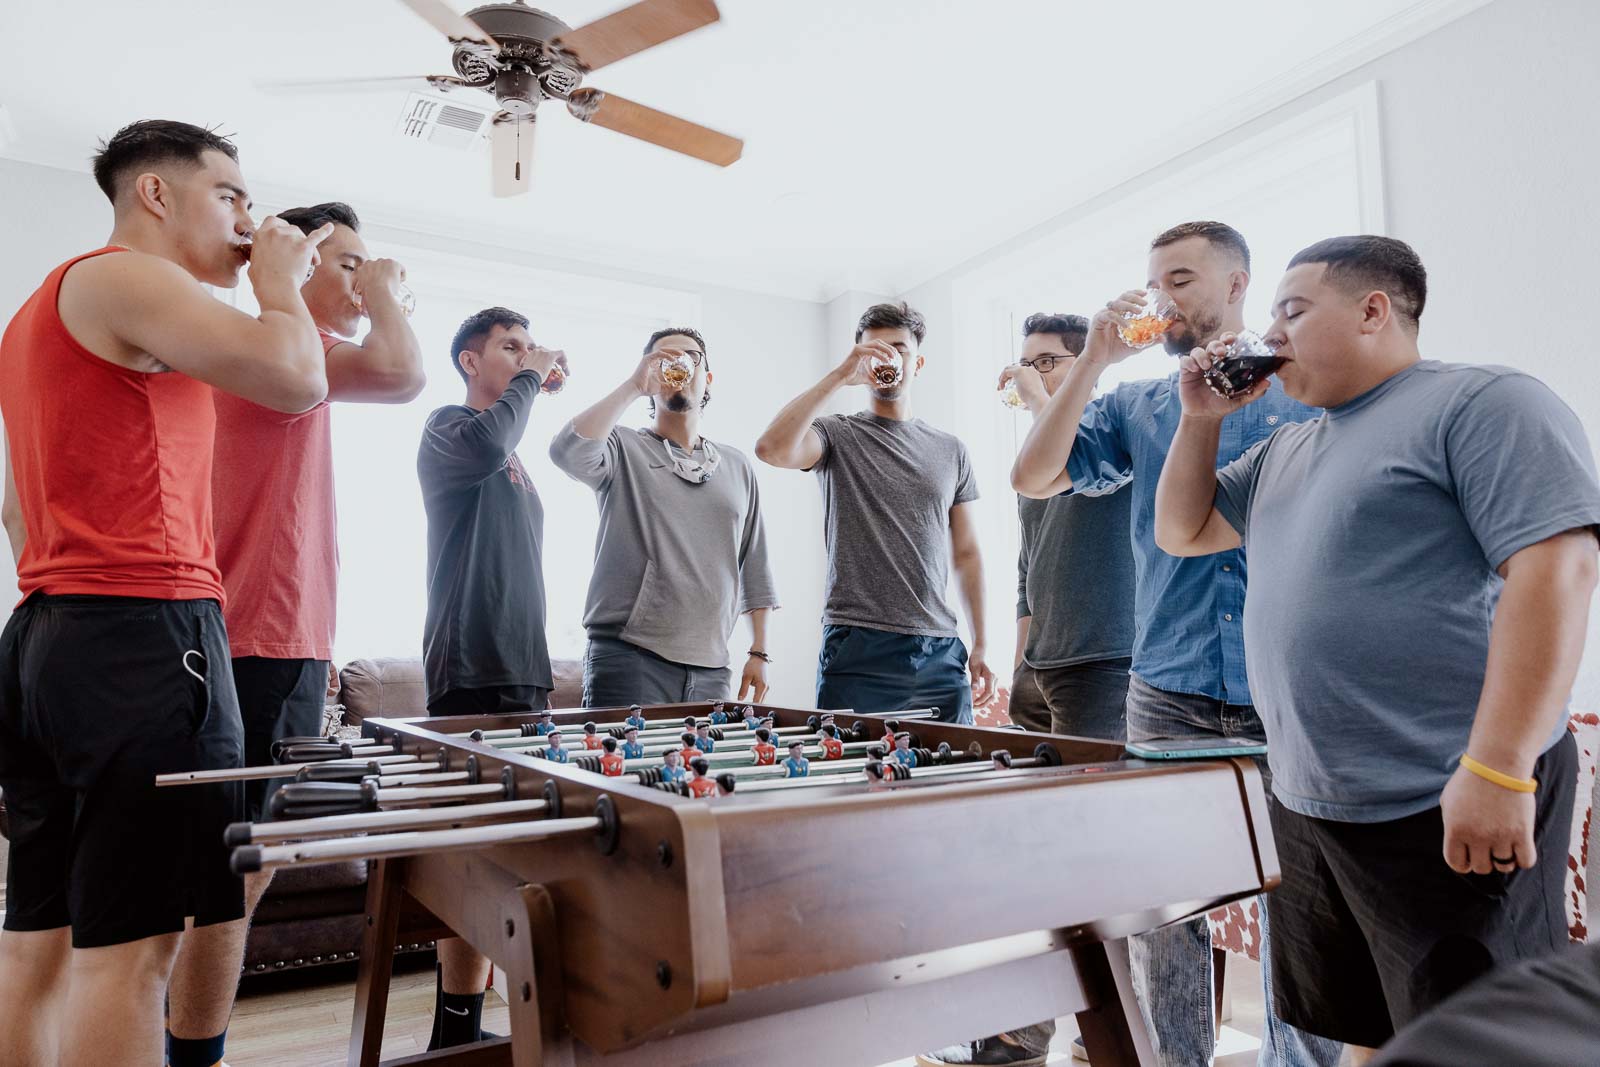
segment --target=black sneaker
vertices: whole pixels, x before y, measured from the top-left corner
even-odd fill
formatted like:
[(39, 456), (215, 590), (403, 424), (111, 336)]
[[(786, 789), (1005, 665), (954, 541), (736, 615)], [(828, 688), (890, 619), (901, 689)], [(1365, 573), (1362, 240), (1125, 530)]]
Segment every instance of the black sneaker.
[(997, 1036), (951, 1046), (931, 1053), (918, 1054), (915, 1061), (921, 1067), (978, 1067), (985, 1065), (996, 1067), (1043, 1067), (1047, 1060), (1047, 1053), (1033, 1053), (1019, 1045), (1004, 1041)]

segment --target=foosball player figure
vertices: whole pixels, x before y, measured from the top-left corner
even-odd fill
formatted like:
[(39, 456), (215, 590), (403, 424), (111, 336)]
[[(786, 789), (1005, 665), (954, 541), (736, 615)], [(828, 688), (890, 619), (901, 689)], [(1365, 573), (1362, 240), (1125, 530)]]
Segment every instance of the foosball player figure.
[(708, 720), (702, 720), (696, 724), (695, 745), (701, 752), (708, 754), (713, 753), (715, 743), (710, 734), (711, 725)]
[(725, 704), (721, 701), (715, 701), (711, 706), (709, 721), (715, 725), (724, 725), (728, 723), (729, 717), (725, 709)]
[(600, 765), (602, 773), (607, 776), (621, 776), (624, 772), (625, 757), (618, 751), (619, 745), (614, 737), (603, 738), (602, 744), (603, 754), (600, 758)]
[(702, 757), (697, 757), (690, 763), (691, 775), (687, 783), (688, 796), (702, 798), (716, 796), (720, 792), (716, 781), (709, 776), (710, 763)]
[(761, 718), (760, 723), (760, 728), (765, 728), (774, 742), (778, 739), (778, 734), (774, 718), (770, 715), (766, 715)]
[(569, 751), (562, 745), (562, 735), (559, 729), (553, 729), (546, 735), (547, 747), (544, 757), (555, 762), (564, 764), (569, 762)]
[(538, 721), (535, 727), (535, 736), (544, 736), (552, 732), (556, 728), (554, 723), (553, 712), (547, 708), (538, 712)]
[(760, 727), (755, 731), (757, 742), (752, 748), (754, 766), (774, 766), (776, 762), (776, 746), (771, 742), (772, 735), (766, 727)]
[(783, 765), (786, 771), (786, 778), (792, 778), (807, 777), (809, 773), (809, 761), (804, 754), (804, 743), (798, 739), (789, 743), (788, 750), (789, 754)]
[(625, 759), (636, 759), (643, 758), (645, 754), (643, 746), (639, 739), (639, 727), (629, 724), (625, 730), (622, 754)]
[(636, 727), (643, 730), (647, 725), (643, 710), (639, 705), (635, 704), (630, 706), (630, 714), (625, 718), (625, 723)]
[(757, 729), (761, 726), (761, 721), (756, 712), (753, 706), (745, 706), (743, 721), (746, 729), (753, 731)]
[(686, 716), (683, 721), (683, 729), (687, 732), (693, 732), (696, 728), (698, 724), (698, 720), (693, 716)]
[(900, 725), (897, 720), (888, 720), (885, 724), (885, 732), (881, 740), (886, 752), (892, 753), (895, 749), (897, 732)]
[(901, 731), (893, 735), (893, 747), (889, 753), (887, 759), (900, 764), (909, 769), (917, 767), (918, 762), (916, 753), (911, 749), (909, 732)]
[(680, 737), (682, 747), (680, 751), (680, 756), (683, 764), (686, 768), (691, 765), (691, 761), (703, 754), (696, 744), (696, 737), (693, 732), (685, 731)]
[(837, 726), (830, 722), (822, 727), (822, 737), (820, 741), (823, 760), (837, 760), (844, 758), (844, 744), (840, 736)]
[(679, 750), (668, 749), (663, 754), (663, 768), (660, 778), (664, 782), (680, 785), (684, 784), (686, 777), (686, 772), (682, 762), (682, 756)]
[(602, 746), (602, 740), (598, 735), (596, 722), (590, 721), (583, 724), (583, 741), (585, 750), (592, 751), (600, 750)]

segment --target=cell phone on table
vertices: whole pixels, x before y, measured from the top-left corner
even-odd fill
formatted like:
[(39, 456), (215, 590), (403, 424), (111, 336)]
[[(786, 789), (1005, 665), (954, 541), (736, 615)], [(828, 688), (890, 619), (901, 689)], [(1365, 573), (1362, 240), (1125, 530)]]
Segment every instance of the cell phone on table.
[(1152, 760), (1175, 760), (1246, 756), (1261, 756), (1267, 753), (1266, 743), (1243, 738), (1207, 737), (1209, 738), (1163, 739), (1126, 743), (1127, 754), (1136, 758)]

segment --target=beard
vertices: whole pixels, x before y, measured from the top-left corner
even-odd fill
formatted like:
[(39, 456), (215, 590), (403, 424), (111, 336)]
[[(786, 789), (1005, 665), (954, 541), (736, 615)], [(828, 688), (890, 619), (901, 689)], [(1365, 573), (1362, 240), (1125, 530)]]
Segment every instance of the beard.
[(1216, 337), (1221, 327), (1221, 314), (1213, 309), (1200, 309), (1176, 323), (1163, 337), (1163, 346), (1170, 356), (1188, 355), (1193, 348), (1200, 347)]
[(882, 401), (896, 401), (904, 394), (907, 382), (903, 379), (894, 385), (885, 387), (871, 387), (871, 394)]
[(665, 405), (666, 410), (678, 413), (684, 413), (690, 411), (692, 406), (688, 397), (683, 392), (676, 392), (666, 398)]

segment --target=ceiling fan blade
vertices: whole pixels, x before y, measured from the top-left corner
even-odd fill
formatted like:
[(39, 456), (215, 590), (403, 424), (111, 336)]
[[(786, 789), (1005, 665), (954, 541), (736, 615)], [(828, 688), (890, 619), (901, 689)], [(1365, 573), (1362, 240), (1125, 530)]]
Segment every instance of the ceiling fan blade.
[(400, 0), (404, 4), (446, 36), (453, 43), (469, 42), (496, 51), (500, 50), (497, 42), (473, 21), (457, 12), (442, 0)]
[(643, 0), (637, 3), (561, 35), (552, 42), (552, 47), (571, 56), (586, 72), (594, 70), (719, 20), (720, 14), (713, 0)]
[(454, 77), (430, 75), (415, 75), (362, 79), (340, 79), (257, 82), (256, 88), (266, 92), (278, 94), (325, 93), (352, 93), (385, 91), (399, 89), (432, 89), (447, 90), (468, 85), (465, 81)]
[(533, 146), (536, 123), (532, 115), (520, 119), (502, 111), (494, 118), (491, 134), (492, 178), (492, 192), (495, 197), (510, 197), (526, 194), (531, 188)]
[(580, 120), (597, 125), (724, 167), (738, 160), (742, 153), (744, 141), (613, 94), (590, 88), (581, 88), (572, 93), (568, 102), (569, 111)]

